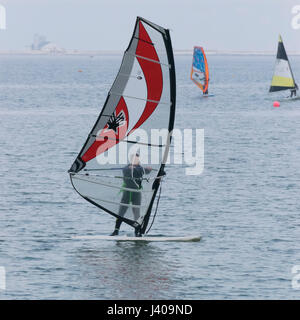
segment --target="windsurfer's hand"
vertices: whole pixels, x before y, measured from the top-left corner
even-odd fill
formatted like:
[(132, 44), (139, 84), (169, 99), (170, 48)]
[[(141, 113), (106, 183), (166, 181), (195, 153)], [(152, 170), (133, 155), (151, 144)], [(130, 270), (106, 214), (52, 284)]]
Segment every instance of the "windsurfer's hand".
[(157, 178), (162, 179), (166, 174), (166, 172), (164, 171), (162, 171), (160, 176)]

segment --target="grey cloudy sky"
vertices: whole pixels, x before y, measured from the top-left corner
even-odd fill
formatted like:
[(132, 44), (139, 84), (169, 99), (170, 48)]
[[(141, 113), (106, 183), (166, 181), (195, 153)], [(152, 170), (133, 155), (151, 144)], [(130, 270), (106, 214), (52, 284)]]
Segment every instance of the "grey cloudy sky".
[(300, 51), (300, 29), (294, 30), (291, 26), (292, 15), (291, 10), (294, 5), (300, 5), (300, 0), (0, 0), (0, 4), (6, 8), (7, 16), (7, 30), (0, 30), (0, 50), (21, 50), (30, 45), (35, 33), (43, 34), (50, 40), (67, 49), (92, 50), (125, 50), (131, 36), (136, 16), (138, 15), (143, 17), (172, 30), (171, 34), (174, 49), (190, 49), (195, 45), (202, 45), (208, 49), (229, 50), (276, 50), (278, 34), (282, 34), (287, 50), (295, 50)]

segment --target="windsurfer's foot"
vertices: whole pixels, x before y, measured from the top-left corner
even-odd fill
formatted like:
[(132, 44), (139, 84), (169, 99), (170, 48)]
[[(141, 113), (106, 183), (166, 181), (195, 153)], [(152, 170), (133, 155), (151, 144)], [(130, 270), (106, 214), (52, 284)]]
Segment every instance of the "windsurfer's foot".
[(119, 230), (117, 229), (116, 229), (113, 231), (114, 232), (109, 235), (111, 236), (117, 236), (119, 234)]
[(141, 237), (140, 229), (135, 229), (135, 236), (137, 237)]

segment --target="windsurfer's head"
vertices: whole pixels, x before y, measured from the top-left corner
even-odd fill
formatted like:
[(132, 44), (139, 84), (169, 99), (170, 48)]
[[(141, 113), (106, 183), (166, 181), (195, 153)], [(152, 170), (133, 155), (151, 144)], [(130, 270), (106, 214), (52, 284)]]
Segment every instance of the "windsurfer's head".
[(139, 158), (140, 156), (138, 152), (135, 152), (137, 153), (131, 155), (130, 157), (130, 161), (132, 165), (139, 165), (140, 163), (140, 158)]

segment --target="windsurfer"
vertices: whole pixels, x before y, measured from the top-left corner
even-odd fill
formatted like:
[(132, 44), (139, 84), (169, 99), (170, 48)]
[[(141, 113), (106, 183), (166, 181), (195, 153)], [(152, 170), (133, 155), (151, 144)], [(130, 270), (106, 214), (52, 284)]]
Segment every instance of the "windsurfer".
[[(122, 169), (123, 173), (123, 187), (129, 189), (135, 189), (138, 191), (133, 191), (123, 190), (123, 194), (120, 205), (118, 215), (123, 218), (131, 202), (132, 205), (132, 210), (134, 217), (135, 222), (140, 216), (141, 194), (143, 174), (148, 174), (152, 171), (152, 167), (145, 167), (141, 166), (139, 157), (138, 153), (131, 155), (131, 160), (129, 164)], [(114, 231), (111, 235), (112, 236), (118, 235), (122, 220), (123, 219), (117, 218)], [(138, 226), (135, 230), (135, 235), (140, 237), (140, 231)]]
[(203, 91), (203, 95), (208, 95), (208, 86), (209, 78), (206, 82), (206, 78), (203, 78), (204, 82), (203, 88), (207, 87), (206, 91)]
[(290, 97), (293, 98), (291, 97), (296, 96), (296, 90), (298, 90), (298, 87), (296, 83), (295, 84), (295, 89), (294, 87), (291, 91), (291, 93)]

